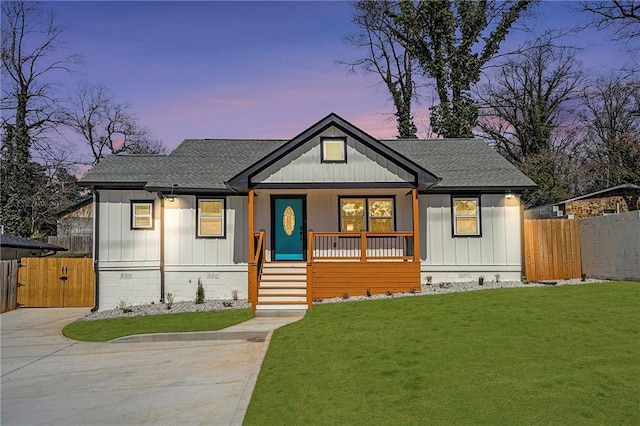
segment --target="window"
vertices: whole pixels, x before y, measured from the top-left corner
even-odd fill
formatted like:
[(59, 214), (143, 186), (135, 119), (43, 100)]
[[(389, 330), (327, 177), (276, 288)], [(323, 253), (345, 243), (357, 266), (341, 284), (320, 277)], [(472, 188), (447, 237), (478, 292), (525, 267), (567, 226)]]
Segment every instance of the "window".
[(154, 229), (153, 205), (153, 201), (151, 200), (136, 201), (132, 200), (131, 203), (131, 229)]
[(480, 223), (480, 203), (478, 197), (452, 197), (453, 211), (453, 236), (481, 236)]
[(225, 223), (225, 213), (224, 199), (198, 199), (198, 237), (224, 237)]
[(394, 229), (394, 202), (393, 198), (340, 198), (341, 231), (346, 232), (358, 232), (362, 231), (381, 232), (392, 232)]
[(321, 161), (324, 163), (346, 163), (346, 138), (321, 138)]

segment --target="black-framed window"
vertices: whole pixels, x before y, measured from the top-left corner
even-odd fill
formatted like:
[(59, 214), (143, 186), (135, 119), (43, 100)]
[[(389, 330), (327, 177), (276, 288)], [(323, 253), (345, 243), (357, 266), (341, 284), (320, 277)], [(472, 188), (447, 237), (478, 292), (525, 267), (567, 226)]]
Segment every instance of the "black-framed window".
[(224, 198), (203, 197), (201, 198), (197, 198), (197, 237), (206, 238), (224, 238), (225, 236), (226, 215), (225, 202)]
[(347, 163), (347, 147), (346, 138), (342, 137), (323, 137), (321, 140), (321, 163)]
[(134, 230), (154, 230), (154, 205), (153, 200), (130, 200), (131, 212), (131, 229)]
[(395, 230), (395, 201), (394, 197), (339, 197), (340, 219), (340, 228), (341, 232), (359, 232), (363, 231), (380, 232), (391, 232)]
[(452, 196), (452, 228), (454, 237), (468, 237), (481, 236), (481, 208), (479, 196)]

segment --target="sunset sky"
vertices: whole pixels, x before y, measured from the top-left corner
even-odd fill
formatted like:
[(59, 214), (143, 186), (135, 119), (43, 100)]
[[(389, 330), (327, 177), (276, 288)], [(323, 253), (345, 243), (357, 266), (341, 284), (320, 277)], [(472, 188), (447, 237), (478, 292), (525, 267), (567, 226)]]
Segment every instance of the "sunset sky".
[[(352, 6), (349, 2), (96, 2), (47, 2), (44, 6), (54, 9), (58, 23), (66, 26), (64, 36), (68, 49), (84, 54), (84, 64), (69, 80), (84, 80), (105, 85), (115, 93), (118, 100), (130, 103), (140, 123), (172, 149), (185, 138), (290, 138), (332, 111), (378, 138), (391, 138), (395, 136), (392, 104), (376, 76), (350, 72), (336, 61), (355, 59), (362, 53), (344, 42), (344, 35), (357, 30), (351, 22)], [(627, 57), (621, 47), (609, 41), (606, 34), (590, 31), (568, 37), (569, 42), (585, 48), (579, 57), (592, 74), (608, 72), (623, 65)], [(537, 13), (535, 32), (548, 28), (567, 29), (588, 17), (569, 9), (576, 2), (544, 2)], [(425, 119), (416, 117), (420, 132), (425, 132)], [(518, 42), (525, 36), (519, 33)]]

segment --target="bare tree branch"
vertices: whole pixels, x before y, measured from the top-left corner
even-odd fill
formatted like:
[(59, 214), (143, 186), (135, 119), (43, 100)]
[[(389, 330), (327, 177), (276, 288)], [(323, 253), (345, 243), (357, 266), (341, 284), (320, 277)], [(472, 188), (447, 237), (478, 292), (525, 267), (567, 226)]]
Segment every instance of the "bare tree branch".
[(117, 102), (111, 92), (105, 86), (80, 83), (73, 98), (69, 102), (69, 107), (65, 115), (65, 123), (82, 137), (85, 144), (90, 148), (92, 155), (92, 165), (98, 164), (107, 154), (158, 154), (165, 153), (166, 149), (161, 141), (152, 138), (148, 130), (138, 126), (129, 105)]

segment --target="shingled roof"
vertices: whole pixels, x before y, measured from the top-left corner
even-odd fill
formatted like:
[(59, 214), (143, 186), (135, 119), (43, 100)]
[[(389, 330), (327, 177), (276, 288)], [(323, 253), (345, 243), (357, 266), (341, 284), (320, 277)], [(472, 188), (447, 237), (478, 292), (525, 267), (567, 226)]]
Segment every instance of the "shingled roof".
[[(300, 136), (289, 140), (186, 139), (168, 156), (109, 156), (96, 166), (80, 181), (82, 185), (100, 187), (137, 187), (152, 191), (168, 191), (177, 184), (176, 193), (201, 192), (235, 192), (225, 183)], [(535, 187), (535, 183), (527, 177), (483, 141), (476, 139), (445, 139), (441, 140), (384, 140), (378, 141), (400, 157), (404, 157), (442, 180), (428, 191), (438, 192), (472, 190), (510, 190), (517, 191)], [(331, 114), (322, 120), (335, 119), (345, 123), (340, 117)], [(356, 128), (361, 133), (370, 137)]]
[(500, 155), (482, 139), (454, 139), (420, 140), (412, 139), (410, 140), (386, 140), (382, 142), (436, 175), (443, 179), (430, 191), (472, 190), (487, 189), (510, 189), (514, 191), (535, 187), (535, 183)]
[(67, 251), (68, 249), (63, 247), (51, 244), (44, 242), (25, 238), (8, 234), (0, 234), (0, 247), (14, 248), (31, 249), (47, 250), (52, 251)]

